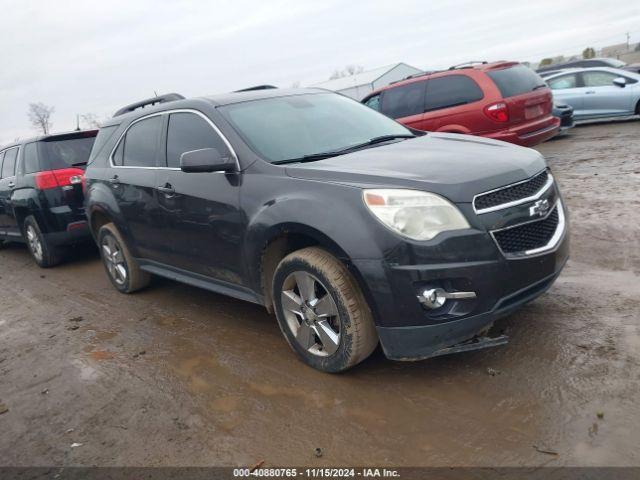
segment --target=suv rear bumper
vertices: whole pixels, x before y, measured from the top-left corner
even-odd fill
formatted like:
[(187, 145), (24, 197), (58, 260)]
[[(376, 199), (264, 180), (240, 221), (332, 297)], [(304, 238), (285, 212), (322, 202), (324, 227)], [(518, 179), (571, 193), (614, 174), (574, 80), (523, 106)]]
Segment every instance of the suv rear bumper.
[(48, 243), (58, 246), (74, 244), (92, 239), (87, 220), (82, 220), (69, 223), (67, 226), (66, 230), (62, 231), (48, 233), (44, 235)]
[(484, 134), (482, 136), (523, 146), (530, 147), (543, 142), (555, 136), (560, 129), (560, 119), (551, 116), (551, 119), (544, 121), (541, 125), (539, 121), (532, 125), (526, 124), (506, 130)]

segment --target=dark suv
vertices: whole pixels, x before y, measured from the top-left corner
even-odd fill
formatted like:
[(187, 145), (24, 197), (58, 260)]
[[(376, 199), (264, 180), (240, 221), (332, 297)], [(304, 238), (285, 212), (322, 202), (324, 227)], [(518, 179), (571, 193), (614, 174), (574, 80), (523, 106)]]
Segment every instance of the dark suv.
[(45, 268), (57, 265), (63, 259), (64, 247), (78, 242), (91, 240), (84, 210), (83, 184), (84, 170), (98, 130), (92, 130), (44, 136), (14, 143), (0, 150), (0, 244), (9, 241), (26, 242), (32, 256), (38, 265)]
[(132, 292), (146, 286), (152, 273), (262, 305), (275, 313), (286, 340), (304, 361), (317, 369), (337, 373), (365, 359), (379, 342), (389, 359), (414, 360), (506, 343), (505, 336), (490, 338), (484, 335), (494, 321), (537, 297), (552, 285), (568, 257), (567, 216), (560, 194), (542, 156), (536, 151), (488, 139), (454, 134), (415, 134), (402, 125), (345, 96), (312, 89), (281, 90), (266, 89), (188, 100), (173, 94), (124, 108), (101, 129), (87, 171), (87, 213), (111, 283), (121, 292)]

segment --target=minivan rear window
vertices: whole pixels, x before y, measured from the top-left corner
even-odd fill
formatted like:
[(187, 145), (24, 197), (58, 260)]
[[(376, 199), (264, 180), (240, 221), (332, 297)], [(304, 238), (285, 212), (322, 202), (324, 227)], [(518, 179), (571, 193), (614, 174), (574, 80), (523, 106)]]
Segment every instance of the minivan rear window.
[(56, 140), (47, 140), (40, 142), (40, 167), (43, 169), (60, 169), (72, 167), (84, 167), (89, 159), (90, 153), (95, 140), (95, 136), (89, 137), (75, 138)]
[(532, 91), (536, 88), (545, 85), (544, 80), (539, 75), (529, 68), (523, 65), (519, 64), (508, 68), (486, 72), (496, 85), (504, 98), (506, 98)]

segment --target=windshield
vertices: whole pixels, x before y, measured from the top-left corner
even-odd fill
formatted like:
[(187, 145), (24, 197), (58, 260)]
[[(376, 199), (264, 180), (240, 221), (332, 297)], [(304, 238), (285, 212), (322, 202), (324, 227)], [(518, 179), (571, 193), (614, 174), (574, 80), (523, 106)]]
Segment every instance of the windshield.
[(410, 136), (411, 132), (393, 120), (355, 101), (336, 94), (328, 93), (319, 93), (270, 98), (228, 105), (220, 109), (228, 120), (252, 149), (264, 159), (271, 162), (281, 162), (311, 155), (342, 150), (366, 143), (373, 139), (385, 136)]

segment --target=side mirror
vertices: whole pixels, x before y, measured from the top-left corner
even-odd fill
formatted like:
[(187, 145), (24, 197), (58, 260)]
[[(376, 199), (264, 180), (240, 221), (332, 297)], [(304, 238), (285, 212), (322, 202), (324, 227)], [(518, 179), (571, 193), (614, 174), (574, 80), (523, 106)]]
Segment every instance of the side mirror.
[(621, 88), (625, 88), (626, 84), (626, 82), (625, 78), (621, 77), (620, 77), (613, 79), (613, 84)]
[(221, 155), (217, 149), (213, 148), (207, 148), (185, 152), (180, 157), (180, 164), (182, 172), (190, 173), (213, 172), (235, 172), (237, 167), (235, 159), (228, 155)]

